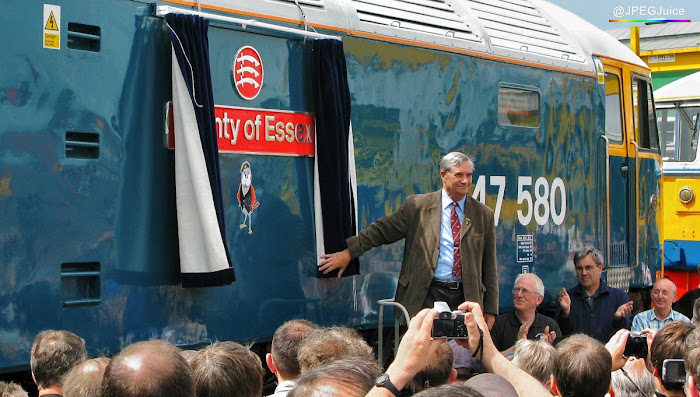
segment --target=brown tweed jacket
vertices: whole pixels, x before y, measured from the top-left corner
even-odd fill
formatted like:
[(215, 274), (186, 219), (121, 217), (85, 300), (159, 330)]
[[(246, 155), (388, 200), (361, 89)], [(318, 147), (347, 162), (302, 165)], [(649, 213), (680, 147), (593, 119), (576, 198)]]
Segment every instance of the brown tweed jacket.
[[(439, 251), (441, 212), (441, 189), (435, 192), (409, 196), (398, 210), (375, 221), (357, 235), (346, 240), (352, 259), (375, 247), (405, 239), (404, 254), (395, 297), (396, 301), (404, 305), (411, 316), (421, 310), (436, 268)], [(494, 218), (494, 214), (492, 210), (467, 194), (464, 219), (461, 230), (461, 238), (464, 290), (464, 300), (479, 302), (486, 313), (498, 314), (499, 296)]]

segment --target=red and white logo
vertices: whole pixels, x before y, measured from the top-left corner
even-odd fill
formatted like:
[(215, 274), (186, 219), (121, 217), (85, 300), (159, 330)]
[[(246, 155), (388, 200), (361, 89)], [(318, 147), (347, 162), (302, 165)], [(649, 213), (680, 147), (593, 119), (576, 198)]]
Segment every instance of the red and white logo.
[(260, 93), (263, 83), (263, 65), (260, 55), (255, 48), (248, 46), (243, 46), (237, 52), (233, 63), (232, 70), (235, 86), (240, 96), (247, 100), (252, 100)]

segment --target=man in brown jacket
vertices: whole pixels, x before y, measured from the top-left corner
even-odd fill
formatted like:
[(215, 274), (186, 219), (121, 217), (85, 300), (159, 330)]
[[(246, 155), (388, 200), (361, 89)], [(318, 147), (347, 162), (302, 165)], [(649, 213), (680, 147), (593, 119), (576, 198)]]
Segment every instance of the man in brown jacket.
[(395, 297), (396, 301), (404, 305), (411, 316), (415, 315), (421, 308), (432, 307), (434, 301), (446, 301), (454, 311), (463, 301), (476, 301), (482, 306), (487, 321), (490, 327), (498, 313), (499, 296), (495, 236), (494, 214), (491, 209), (468, 195), (472, 182), (474, 167), (472, 159), (462, 153), (452, 152), (443, 157), (440, 163), (440, 173), (444, 187), (436, 192), (409, 196), (398, 210), (373, 222), (357, 236), (352, 236), (346, 240), (348, 248), (342, 251), (321, 256), (319, 268), (324, 274), (338, 269), (341, 276), (350, 261), (374, 247), (405, 239), (404, 254)]

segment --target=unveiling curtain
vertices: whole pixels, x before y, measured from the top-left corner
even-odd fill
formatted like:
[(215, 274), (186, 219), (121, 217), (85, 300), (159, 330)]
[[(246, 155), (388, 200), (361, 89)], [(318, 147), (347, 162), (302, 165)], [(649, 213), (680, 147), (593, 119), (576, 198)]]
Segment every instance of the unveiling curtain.
[(172, 57), (173, 112), (175, 128), (175, 172), (180, 264), (183, 287), (201, 287), (225, 285), (234, 282), (235, 278), (226, 238), (223, 202), (222, 198), (212, 88), (209, 62), (208, 33), (208, 21), (200, 17), (191, 15), (169, 14), (165, 18), (171, 34)]
[[(325, 253), (332, 253), (344, 250), (347, 246), (345, 242), (346, 238), (357, 234), (357, 217), (355, 164), (352, 132), (350, 120), (350, 99), (345, 58), (342, 40), (327, 39), (313, 41), (314, 60), (313, 64), (315, 97), (316, 135), (315, 176), (314, 196), (316, 204), (315, 208), (317, 257)], [(342, 276), (359, 275), (359, 262), (357, 258), (351, 261)], [(319, 271), (317, 277), (337, 277), (337, 270), (325, 275)]]

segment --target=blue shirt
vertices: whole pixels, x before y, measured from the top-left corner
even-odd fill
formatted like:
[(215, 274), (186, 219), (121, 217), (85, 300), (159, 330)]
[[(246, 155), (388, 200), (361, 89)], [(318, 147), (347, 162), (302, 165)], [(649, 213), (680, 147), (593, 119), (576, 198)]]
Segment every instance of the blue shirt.
[(656, 315), (653, 309), (638, 313), (634, 318), (631, 331), (639, 332), (644, 329), (649, 329), (657, 331), (665, 325), (673, 321), (680, 320), (690, 322), (690, 319), (684, 315), (676, 311), (672, 310), (667, 317), (663, 319), (659, 319)]
[[(440, 280), (460, 280), (452, 275), (454, 259), (454, 240), (452, 235), (451, 222), (452, 200), (443, 188), (442, 190), (441, 206), (442, 210), (441, 215), (440, 247), (438, 259), (434, 278)], [(464, 208), (466, 199), (466, 195), (462, 200), (458, 201), (458, 206), (456, 211), (461, 224), (464, 217)]]
[(604, 343), (608, 341), (613, 332), (622, 328), (630, 329), (630, 315), (618, 320), (614, 320), (614, 315), (620, 305), (629, 302), (627, 293), (620, 289), (608, 286), (602, 279), (598, 290), (589, 298), (580, 284), (567, 290), (571, 300), (570, 315), (566, 318), (561, 317), (561, 308), (557, 305), (557, 319), (564, 336), (580, 332), (592, 337)]

